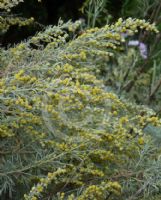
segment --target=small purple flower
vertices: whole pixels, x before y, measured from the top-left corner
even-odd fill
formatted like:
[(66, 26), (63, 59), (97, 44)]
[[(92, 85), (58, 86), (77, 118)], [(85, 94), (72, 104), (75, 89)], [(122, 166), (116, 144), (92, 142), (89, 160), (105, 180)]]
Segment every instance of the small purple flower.
[(131, 40), (128, 42), (128, 46), (138, 46), (139, 47), (139, 51), (141, 56), (143, 59), (147, 59), (148, 55), (148, 49), (146, 44), (142, 42), (140, 42), (137, 40)]
[[(139, 40), (131, 40), (128, 42), (128, 46), (138, 46), (139, 47), (139, 51), (141, 56), (143, 59), (147, 59), (148, 55), (148, 49), (146, 44), (142, 42), (139, 42)], [(128, 33), (127, 32), (125, 33), (121, 33), (121, 36), (124, 38), (128, 37)]]
[(147, 59), (148, 55), (148, 52), (147, 45), (141, 42), (139, 44), (140, 56), (141, 54), (142, 58)]

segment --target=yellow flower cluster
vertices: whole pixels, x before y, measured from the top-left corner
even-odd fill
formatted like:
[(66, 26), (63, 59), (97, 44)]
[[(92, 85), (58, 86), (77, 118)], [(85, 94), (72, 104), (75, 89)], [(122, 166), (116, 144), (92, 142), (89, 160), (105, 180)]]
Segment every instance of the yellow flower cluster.
[(64, 30), (67, 29), (70, 31), (68, 32), (75, 32), (81, 26), (82, 22), (79, 20), (74, 23), (68, 22), (65, 24), (64, 25), (62, 20), (59, 21), (59, 26), (50, 26), (43, 32), (39, 32), (36, 36), (32, 37), (29, 41), (29, 43), (33, 44), (39, 47), (43, 45), (39, 44), (42, 42), (46, 44), (46, 50), (51, 50), (51, 49), (59, 47), (60, 45), (65, 43), (67, 38), (69, 37), (69, 34)]
[(46, 178), (41, 178), (39, 183), (36, 186), (32, 187), (32, 188), (29, 194), (28, 195), (24, 195), (25, 200), (38, 200), (38, 199), (45, 188), (47, 188), (47, 187), (52, 181), (56, 181), (57, 178), (62, 175), (66, 173), (68, 171), (65, 169), (57, 169), (55, 172), (51, 173), (49, 172)]
[(32, 18), (32, 17), (28, 19), (24, 19), (17, 17), (4, 17), (0, 16), (0, 30), (1, 32), (5, 32), (11, 27), (9, 26), (18, 25), (19, 27), (23, 26), (27, 26), (33, 23), (34, 22), (34, 18)]
[(15, 75), (15, 80), (12, 81), (14, 82), (15, 81), (19, 81), (23, 83), (29, 82), (27, 83), (31, 84), (34, 83), (37, 79), (38, 78), (27, 75), (24, 75), (23, 77), (24, 71), (25, 70), (21, 70), (16, 74)]
[(86, 52), (84, 51), (79, 52), (81, 53), (75, 54), (70, 54), (64, 55), (64, 59), (65, 58), (69, 60), (79, 60), (79, 59), (83, 61), (87, 60), (86, 59)]
[(79, 28), (82, 23), (82, 22), (83, 21), (79, 20), (77, 21), (76, 22), (76, 23), (71, 24), (68, 26), (68, 30), (71, 32), (75, 32), (78, 28), (78, 26)]
[(6, 137), (10, 137), (14, 136), (13, 131), (12, 133), (12, 129), (11, 131), (9, 127), (2, 124), (1, 126), (0, 124), (0, 138), (3, 137), (1, 138)]
[(98, 199), (102, 199), (103, 196), (103, 199), (106, 199), (110, 193), (111, 192), (117, 195), (120, 195), (121, 189), (121, 187), (119, 183), (117, 182), (103, 182), (99, 185), (101, 186), (96, 185), (92, 185), (87, 188), (81, 196), (76, 199), (80, 200), (93, 199), (97, 200)]

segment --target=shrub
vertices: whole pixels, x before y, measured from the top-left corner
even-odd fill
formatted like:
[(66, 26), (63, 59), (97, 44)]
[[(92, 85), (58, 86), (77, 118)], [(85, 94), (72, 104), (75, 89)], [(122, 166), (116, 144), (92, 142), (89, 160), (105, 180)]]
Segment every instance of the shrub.
[[(80, 200), (91, 199), (124, 199), (131, 196), (138, 197), (144, 196), (144, 190), (151, 194), (158, 191), (160, 178), (156, 179), (156, 169), (152, 175), (148, 173), (151, 166), (160, 168), (159, 150), (153, 147), (150, 152), (151, 138), (146, 133), (149, 126), (160, 126), (161, 122), (153, 111), (144, 106), (138, 106), (120, 98), (112, 92), (107, 91), (100, 72), (124, 45), (123, 33), (135, 34), (139, 27), (148, 31), (158, 32), (154, 26), (142, 20), (128, 18), (125, 22), (121, 18), (114, 25), (107, 25), (101, 28), (95, 28), (79, 32), (81, 21), (75, 23), (69, 22), (64, 24), (60, 21), (58, 26), (49, 27), (43, 32), (25, 42), (3, 51), (2, 64), (4, 69), (0, 83), (0, 117), (1, 121), (0, 130), (0, 150), (1, 160), (0, 171), (1, 199), (22, 199), (22, 198), (35, 200), (40, 199), (76, 199)], [(149, 181), (153, 175), (153, 182)], [(140, 184), (144, 188), (139, 190)]]

